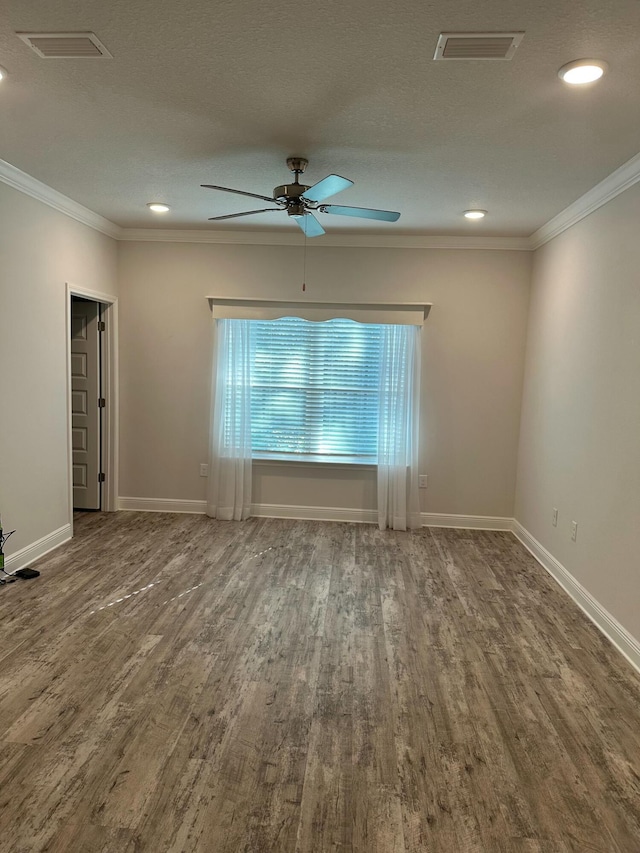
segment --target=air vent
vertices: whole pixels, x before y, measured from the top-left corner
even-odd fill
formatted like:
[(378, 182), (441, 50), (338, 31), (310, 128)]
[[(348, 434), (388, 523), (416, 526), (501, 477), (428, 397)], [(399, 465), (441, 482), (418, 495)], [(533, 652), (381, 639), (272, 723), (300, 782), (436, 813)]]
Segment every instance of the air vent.
[(433, 60), (511, 60), (524, 35), (523, 31), (511, 33), (442, 33), (439, 38)]
[(93, 58), (114, 58), (93, 33), (87, 32), (81, 33), (17, 33), (18, 37), (36, 52), (41, 58), (52, 59), (72, 58), (76, 59)]

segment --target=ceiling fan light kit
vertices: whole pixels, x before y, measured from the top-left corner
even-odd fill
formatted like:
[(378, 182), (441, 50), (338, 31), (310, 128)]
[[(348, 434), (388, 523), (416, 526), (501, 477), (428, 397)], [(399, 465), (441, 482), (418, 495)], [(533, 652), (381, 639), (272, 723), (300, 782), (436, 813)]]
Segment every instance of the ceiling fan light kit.
[(308, 160), (301, 157), (289, 157), (286, 162), (289, 169), (294, 175), (294, 182), (274, 187), (272, 197), (215, 185), (200, 185), (205, 188), (242, 195), (272, 203), (277, 206), (233, 214), (211, 217), (208, 221), (218, 221), (269, 212), (286, 212), (296, 223), (307, 237), (320, 236), (326, 232), (314, 214), (319, 213), (350, 216), (373, 220), (395, 222), (401, 217), (398, 212), (365, 208), (323, 204), (324, 200), (352, 186), (354, 182), (333, 173), (312, 185), (300, 183), (299, 178), (307, 168)]

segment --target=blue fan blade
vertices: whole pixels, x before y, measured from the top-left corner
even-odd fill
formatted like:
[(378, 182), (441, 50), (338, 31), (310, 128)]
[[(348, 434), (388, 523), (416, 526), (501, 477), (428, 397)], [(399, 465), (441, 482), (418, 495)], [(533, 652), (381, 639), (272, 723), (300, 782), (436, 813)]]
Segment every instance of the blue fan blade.
[(283, 212), (282, 208), (270, 208), (266, 209), (253, 210), (234, 214), (218, 216), (209, 218), (209, 221), (215, 221), (241, 217), (266, 212), (276, 211), (277, 212)]
[(319, 208), (321, 212), (338, 215), (342, 215), (393, 222), (397, 221), (400, 217), (400, 213), (391, 211), (371, 209), (356, 207), (332, 205), (323, 205)]
[(320, 223), (313, 214), (307, 213), (302, 216), (293, 216), (297, 224), (307, 237), (313, 237), (325, 234), (325, 232)]
[(335, 194), (344, 190), (353, 185), (354, 182), (337, 175), (329, 175), (308, 189), (302, 196), (303, 199), (317, 203)]
[(207, 188), (241, 195), (259, 199), (273, 203), (276, 201), (273, 198), (258, 194), (239, 190), (215, 185), (201, 185), (202, 188)]

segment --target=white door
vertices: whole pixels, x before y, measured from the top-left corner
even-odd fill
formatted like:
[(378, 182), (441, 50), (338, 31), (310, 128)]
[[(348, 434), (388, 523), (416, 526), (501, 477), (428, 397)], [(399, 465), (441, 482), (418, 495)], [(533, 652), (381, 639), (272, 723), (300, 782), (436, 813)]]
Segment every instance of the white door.
[(99, 303), (73, 297), (71, 303), (71, 387), (73, 474), (73, 508), (97, 510), (101, 508), (100, 462), (101, 456), (101, 410)]

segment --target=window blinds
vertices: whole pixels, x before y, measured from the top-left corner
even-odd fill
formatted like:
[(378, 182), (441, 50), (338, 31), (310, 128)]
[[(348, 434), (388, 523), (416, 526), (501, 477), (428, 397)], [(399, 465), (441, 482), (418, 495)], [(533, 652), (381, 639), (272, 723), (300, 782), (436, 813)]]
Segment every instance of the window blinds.
[(343, 318), (319, 323), (288, 317), (273, 321), (251, 321), (251, 429), (253, 454), (262, 457), (294, 454), (315, 457), (356, 458), (366, 462), (375, 462), (377, 454), (377, 432), (382, 330), (381, 325), (361, 324)]

